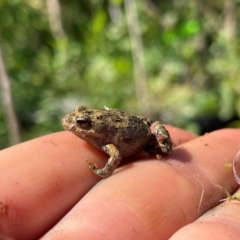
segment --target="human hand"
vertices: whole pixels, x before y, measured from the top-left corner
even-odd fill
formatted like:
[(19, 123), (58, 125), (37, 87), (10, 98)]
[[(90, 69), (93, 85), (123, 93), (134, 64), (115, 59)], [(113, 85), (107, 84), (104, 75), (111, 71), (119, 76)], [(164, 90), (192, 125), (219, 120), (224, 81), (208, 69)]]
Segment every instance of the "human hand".
[(179, 129), (169, 126), (168, 129), (174, 142), (177, 146), (166, 161), (160, 161), (150, 157), (126, 164), (120, 168), (110, 177), (99, 182), (100, 178), (92, 173), (84, 159), (94, 162), (103, 167), (108, 156), (89, 145), (69, 132), (62, 132), (49, 135), (11, 147), (0, 152), (0, 187), (1, 191), (0, 200), (0, 232), (15, 239), (36, 239), (43, 235), (42, 239), (168, 239), (200, 239), (212, 236), (218, 240), (230, 235), (233, 239), (239, 236), (239, 201), (226, 202), (220, 205), (219, 200), (226, 197), (221, 189), (215, 185), (221, 186), (232, 194), (238, 187), (231, 168), (227, 168), (223, 165), (232, 162), (240, 147), (240, 130), (221, 130), (196, 138), (191, 134)]

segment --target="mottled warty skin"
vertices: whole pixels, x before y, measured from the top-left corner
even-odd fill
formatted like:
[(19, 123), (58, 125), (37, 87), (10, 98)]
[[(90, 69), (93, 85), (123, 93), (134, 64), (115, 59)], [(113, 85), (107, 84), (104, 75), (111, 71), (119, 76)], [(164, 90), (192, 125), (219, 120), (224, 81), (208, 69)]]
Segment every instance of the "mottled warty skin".
[[(155, 134), (150, 132), (151, 121), (143, 117), (132, 115), (116, 109), (89, 109), (84, 106), (78, 106), (73, 113), (66, 115), (62, 120), (62, 126), (66, 129), (95, 147), (108, 153), (111, 157), (118, 158), (117, 165), (119, 164), (122, 157), (127, 157), (132, 156), (144, 150), (148, 152), (152, 155), (166, 155), (172, 151), (172, 142), (168, 132), (163, 125), (158, 122), (154, 123)], [(89, 163), (92, 170), (99, 175), (95, 170), (99, 170), (96, 165)], [(118, 166), (111, 166), (111, 170), (116, 168)], [(106, 175), (110, 174), (113, 172), (105, 174)]]

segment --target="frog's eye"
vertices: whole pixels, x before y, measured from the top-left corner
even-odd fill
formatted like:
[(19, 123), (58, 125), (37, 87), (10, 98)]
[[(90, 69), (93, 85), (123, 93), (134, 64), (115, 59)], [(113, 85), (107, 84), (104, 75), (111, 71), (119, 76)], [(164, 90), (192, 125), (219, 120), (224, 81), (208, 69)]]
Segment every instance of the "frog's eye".
[(91, 121), (89, 119), (83, 118), (78, 118), (77, 117), (76, 122), (79, 128), (80, 127), (82, 129), (87, 130), (91, 129)]

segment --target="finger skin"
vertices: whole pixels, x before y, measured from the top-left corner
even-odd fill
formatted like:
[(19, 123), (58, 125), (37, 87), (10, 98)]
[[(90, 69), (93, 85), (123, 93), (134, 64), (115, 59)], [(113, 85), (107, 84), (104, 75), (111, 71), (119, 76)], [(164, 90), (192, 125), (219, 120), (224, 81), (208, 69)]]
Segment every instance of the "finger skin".
[(86, 163), (83, 159), (88, 158), (94, 161), (96, 157), (103, 160), (108, 158), (107, 156), (98, 151), (79, 139), (69, 132), (60, 132), (17, 145), (0, 152), (1, 165), (0, 166), (0, 187), (1, 191), (0, 200), (0, 232), (18, 239), (36, 239), (49, 229), (55, 223), (98, 181), (97, 177), (93, 177)]
[(179, 146), (175, 149), (167, 162), (153, 160), (135, 162), (127, 165), (117, 171), (109, 178), (104, 180), (94, 188), (42, 239), (119, 239), (169, 239), (177, 230), (194, 221), (210, 209), (218, 205), (220, 199), (224, 197), (223, 193), (216, 185), (220, 185), (231, 193), (237, 189), (237, 184), (234, 179), (232, 169), (226, 168), (225, 164), (233, 161), (234, 157), (239, 150), (240, 140), (240, 130), (220, 130), (195, 139)]
[[(22, 239), (36, 239), (47, 231), (73, 207), (100, 179), (90, 171), (87, 164), (83, 159), (87, 159), (100, 165), (104, 165), (108, 157), (107, 155), (96, 149), (69, 132), (59, 132), (29, 141), (4, 150), (0, 151), (0, 157), (1, 161), (0, 168), (0, 232), (13, 238)], [(183, 141), (187, 141), (194, 137), (191, 133), (169, 126), (170, 131), (173, 129)]]
[(227, 240), (225, 239), (234, 240), (234, 239), (238, 240), (240, 235), (240, 227), (239, 229), (240, 222), (239, 218), (240, 214), (240, 204), (239, 200), (234, 200), (228, 201), (228, 200), (215, 208), (209, 211), (197, 220), (190, 224), (189, 224), (178, 231), (169, 239), (172, 240), (187, 240), (193, 239), (198, 240), (207, 239), (211, 239), (213, 238), (219, 240)]

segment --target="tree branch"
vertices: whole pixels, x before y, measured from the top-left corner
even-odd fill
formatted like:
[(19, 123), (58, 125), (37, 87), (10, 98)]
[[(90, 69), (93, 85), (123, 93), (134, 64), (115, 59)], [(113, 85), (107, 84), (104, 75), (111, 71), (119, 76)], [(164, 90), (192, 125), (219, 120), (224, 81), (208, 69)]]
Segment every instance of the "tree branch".
[(149, 106), (148, 108), (149, 103), (147, 87), (146, 78), (146, 73), (144, 63), (144, 57), (142, 40), (140, 30), (137, 12), (136, 4), (135, 0), (124, 0), (126, 15), (128, 28), (130, 39), (132, 49), (132, 53), (134, 69), (135, 85), (138, 102), (139, 107), (139, 111), (143, 112), (145, 115), (149, 115)]
[(12, 96), (10, 82), (9, 78), (6, 72), (2, 56), (1, 49), (0, 50), (0, 87), (2, 99), (3, 111), (4, 111), (8, 129), (9, 133), (10, 143), (12, 145), (19, 143), (21, 141), (20, 139), (19, 126), (16, 115), (14, 109), (12, 98)]

